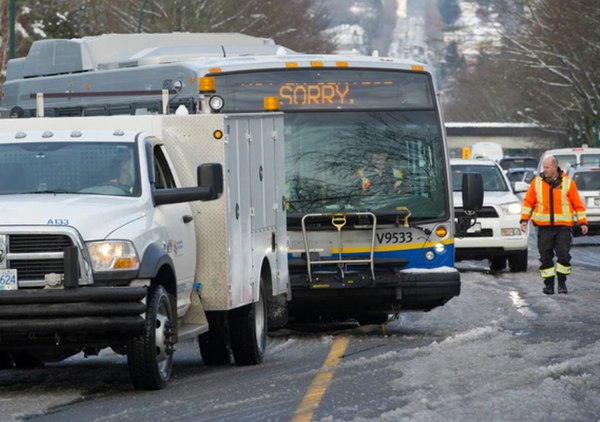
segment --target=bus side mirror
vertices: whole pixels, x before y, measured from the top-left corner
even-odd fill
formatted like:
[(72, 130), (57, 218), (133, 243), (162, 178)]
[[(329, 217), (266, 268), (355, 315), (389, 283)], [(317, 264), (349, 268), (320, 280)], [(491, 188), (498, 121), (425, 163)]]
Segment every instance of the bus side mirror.
[(463, 209), (467, 211), (478, 211), (482, 209), (484, 196), (483, 181), (481, 173), (463, 173), (462, 190)]

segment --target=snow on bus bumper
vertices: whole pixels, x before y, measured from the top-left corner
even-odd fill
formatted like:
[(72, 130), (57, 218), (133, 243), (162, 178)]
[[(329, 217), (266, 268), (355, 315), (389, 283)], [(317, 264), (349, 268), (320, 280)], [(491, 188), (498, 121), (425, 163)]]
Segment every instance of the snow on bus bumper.
[(367, 279), (355, 281), (348, 274), (343, 282), (337, 274), (313, 273), (313, 283), (309, 283), (308, 275), (290, 274), (293, 299), (290, 303), (291, 308), (305, 308), (301, 311), (306, 312), (306, 306), (313, 307), (316, 313), (320, 309), (354, 309), (389, 310), (398, 305), (404, 310), (429, 310), (444, 304), (452, 298), (460, 294), (460, 274), (454, 267), (443, 267), (432, 269), (408, 269), (390, 272), (376, 272), (375, 280)]
[(0, 291), (0, 333), (74, 333), (99, 331), (122, 332), (142, 331), (144, 324), (143, 314), (146, 308), (143, 302), (147, 292), (145, 287), (120, 288), (116, 287), (83, 287), (72, 289), (56, 289)]

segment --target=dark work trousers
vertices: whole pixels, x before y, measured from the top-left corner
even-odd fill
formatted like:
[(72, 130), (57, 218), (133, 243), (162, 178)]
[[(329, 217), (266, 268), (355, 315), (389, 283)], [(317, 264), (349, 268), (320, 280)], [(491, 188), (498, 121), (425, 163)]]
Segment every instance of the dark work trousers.
[(538, 226), (538, 247), (540, 255), (539, 261), (541, 262), (540, 269), (543, 278), (554, 278), (554, 271), (549, 272), (550, 269), (554, 269), (554, 262), (553, 260), (555, 252), (557, 259), (557, 272), (559, 281), (565, 281), (567, 276), (571, 271), (570, 261), (571, 257), (569, 252), (572, 244), (572, 228), (568, 226)]

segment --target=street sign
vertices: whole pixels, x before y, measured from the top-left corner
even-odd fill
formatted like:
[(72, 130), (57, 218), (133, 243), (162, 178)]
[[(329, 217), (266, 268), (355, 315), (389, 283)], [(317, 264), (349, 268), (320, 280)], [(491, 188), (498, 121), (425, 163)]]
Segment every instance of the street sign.
[(463, 147), (462, 152), (462, 158), (465, 159), (470, 159), (471, 151), (469, 147)]

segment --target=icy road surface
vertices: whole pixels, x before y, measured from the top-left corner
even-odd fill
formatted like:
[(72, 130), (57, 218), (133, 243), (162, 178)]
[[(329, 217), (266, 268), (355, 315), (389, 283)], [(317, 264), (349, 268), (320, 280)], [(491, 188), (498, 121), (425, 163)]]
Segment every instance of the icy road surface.
[(202, 365), (196, 343), (178, 345), (172, 381), (167, 389), (159, 392), (137, 392), (130, 387), (125, 358), (104, 351), (99, 357), (85, 359), (80, 356), (41, 369), (0, 371), (0, 421), (118, 422), (127, 421), (292, 421), (315, 376), (319, 373), (340, 329), (349, 329), (350, 341), (340, 362), (331, 369), (333, 376), (310, 420), (331, 422), (402, 421), (600, 421), (600, 237), (576, 238), (572, 252), (574, 270), (569, 282), (569, 295), (544, 296), (541, 292), (542, 283), (537, 272), (537, 251), (531, 239), (529, 272), (522, 274), (502, 273), (490, 275), (484, 262), (473, 261), (458, 264), (462, 274), (462, 294), (443, 307), (428, 313), (406, 313), (397, 321), (390, 323), (385, 334), (376, 328), (357, 330), (352, 326), (322, 328), (316, 333), (281, 331), (269, 339), (269, 348), (264, 364), (252, 367), (206, 367)]

